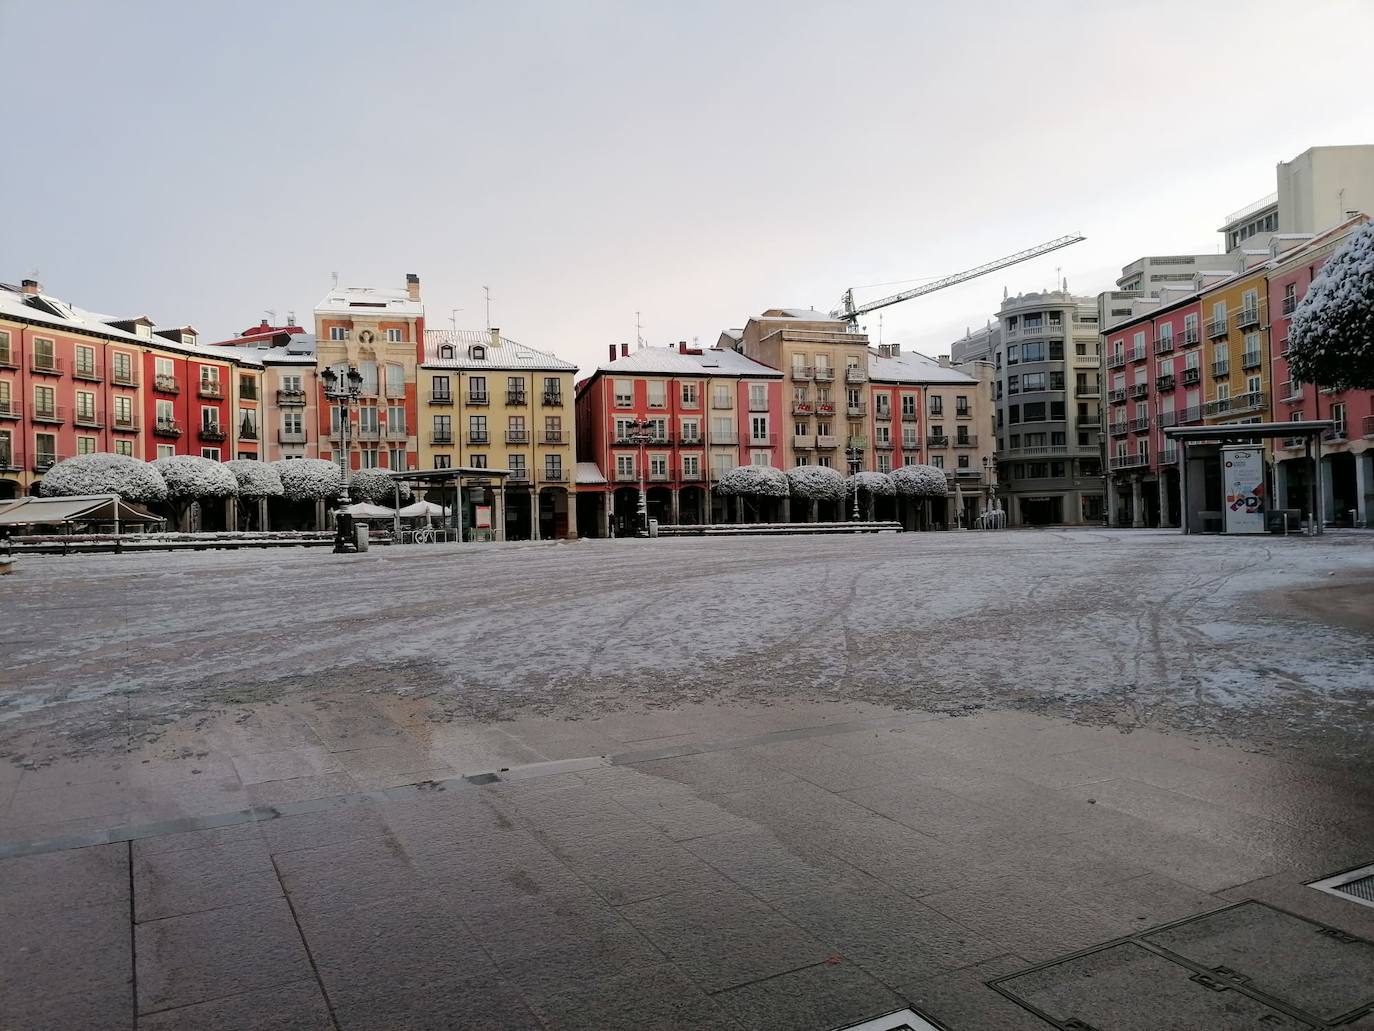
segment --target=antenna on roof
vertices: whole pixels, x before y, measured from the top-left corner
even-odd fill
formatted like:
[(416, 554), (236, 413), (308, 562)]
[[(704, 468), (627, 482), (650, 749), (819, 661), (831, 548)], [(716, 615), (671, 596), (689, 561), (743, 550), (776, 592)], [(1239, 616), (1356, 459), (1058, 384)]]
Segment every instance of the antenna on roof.
[(879, 321), (878, 342), (880, 348), (882, 346), (883, 338), (883, 315), (880, 311), (879, 316)]
[(452, 324), (455, 334), (457, 330), (456, 321), (456, 313), (463, 310), (462, 308), (451, 308), (450, 320)]
[(333, 289), (337, 289), (339, 279), (339, 275), (336, 271), (332, 273)]
[(264, 310), (265, 314), (269, 317), (269, 321), (274, 324), (276, 320), (276, 311), (272, 309)]
[(635, 313), (636, 317), (636, 331), (637, 349), (645, 347), (645, 342), (642, 333), (641, 312), (637, 310)]
[(486, 327), (489, 332), (491, 328), (490, 309), (491, 298), (489, 286), (483, 286), (485, 298), (486, 314)]

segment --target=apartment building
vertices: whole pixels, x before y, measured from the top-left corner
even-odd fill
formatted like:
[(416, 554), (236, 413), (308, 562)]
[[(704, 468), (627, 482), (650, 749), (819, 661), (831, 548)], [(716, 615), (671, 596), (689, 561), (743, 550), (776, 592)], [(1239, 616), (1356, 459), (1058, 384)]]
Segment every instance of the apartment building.
[(265, 321), (231, 339), (219, 342), (217, 346), (241, 348), (262, 361), (262, 428), (260, 449), (262, 460), (269, 461), (292, 458), (320, 458), (320, 404), (314, 336), (290, 319), (285, 326), (269, 326)]
[[(325, 400), (320, 392), (317, 424), (320, 457), (336, 461), (346, 469), (383, 468), (396, 470), (414, 468), (418, 459), (416, 369), (424, 338), (424, 313), (418, 276), (408, 273), (404, 290), (373, 288), (334, 288), (314, 309), (317, 364), (320, 370), (331, 369), (343, 382), (350, 368), (356, 368), (362, 377), (361, 395), (356, 404)], [(343, 419), (347, 419), (347, 455), (343, 454)]]
[(574, 364), (505, 337), (497, 327), (487, 331), (426, 331), (419, 373), (419, 468), (497, 468), (506, 470), (502, 518), (506, 540), (570, 538), (577, 536), (577, 507), (573, 499), (574, 457), (577, 453), (573, 408)]
[(1076, 525), (1096, 523), (1103, 518), (1104, 504), (1100, 438), (1101, 367), (1096, 300), (1059, 290), (1005, 297), (999, 310), (1000, 344), (994, 352), (998, 488), (1011, 525)]
[(1268, 249), (1271, 235), (1280, 234), (1316, 234), (1343, 223), (1360, 214), (1374, 214), (1374, 145), (1314, 146), (1290, 160), (1277, 163), (1274, 192), (1229, 215), (1218, 231), (1223, 235), (1228, 252), (1249, 249), (1263, 251)]
[[(649, 516), (665, 523), (703, 523), (727, 519), (725, 501), (714, 496), (711, 487), (723, 471), (743, 463), (781, 467), (787, 445), (780, 440), (785, 408), (783, 373), (728, 348), (695, 348), (681, 342), (667, 347), (609, 347), (609, 360), (576, 385), (578, 461), (589, 473), (578, 485), (579, 522), (587, 536), (629, 533), (634, 528), (641, 482), (645, 488)], [(840, 441), (831, 433), (820, 452), (807, 441), (792, 453), (837, 466)]]
[(148, 316), (116, 317), (87, 311), (49, 294), (34, 280), (23, 280), (19, 286), (0, 284), (0, 497), (36, 493), (43, 473), (58, 461), (83, 453), (110, 452), (151, 460), (172, 454), (194, 454), (217, 460), (260, 456), (262, 362), (255, 356), (200, 343), (192, 326), (159, 329)]

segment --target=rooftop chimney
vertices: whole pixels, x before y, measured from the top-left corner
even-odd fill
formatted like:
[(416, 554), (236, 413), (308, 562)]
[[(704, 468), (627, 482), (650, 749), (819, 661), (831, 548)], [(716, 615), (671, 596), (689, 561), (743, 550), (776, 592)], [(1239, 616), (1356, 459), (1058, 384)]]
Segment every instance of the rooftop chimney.
[(629, 346), (628, 342), (622, 342), (620, 346), (621, 357), (628, 357), (629, 353)]
[(406, 276), (406, 285), (408, 298), (412, 301), (420, 301), (420, 281), (418, 275), (413, 273), (408, 273)]
[(40, 283), (36, 280), (32, 279), (23, 279), (21, 282), (21, 289), (24, 294), (32, 296), (39, 295), (42, 291)]
[(686, 341), (680, 341), (678, 347), (679, 353), (684, 355), (688, 353), (687, 348)]
[(900, 343), (893, 343), (889, 345), (889, 352), (891, 357), (900, 357)]
[(296, 319), (294, 311), (291, 311), (287, 313), (286, 326), (296, 326)]
[(615, 344), (609, 344), (609, 360), (613, 362), (617, 356), (617, 348)]
[(500, 331), (498, 327), (491, 327), (490, 330), (491, 346), (496, 347), (500, 347)]

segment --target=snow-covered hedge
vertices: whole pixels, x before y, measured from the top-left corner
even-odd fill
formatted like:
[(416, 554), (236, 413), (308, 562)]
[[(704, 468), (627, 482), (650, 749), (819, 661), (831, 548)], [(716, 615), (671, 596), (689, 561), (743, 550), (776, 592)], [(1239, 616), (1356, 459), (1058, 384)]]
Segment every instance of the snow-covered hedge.
[(944, 470), (931, 466), (918, 464), (896, 468), (890, 475), (896, 493), (902, 496), (912, 498), (931, 498), (948, 496), (947, 482)]
[(338, 497), (343, 488), (342, 471), (336, 463), (321, 459), (302, 458), (277, 461), (271, 464), (278, 474), (283, 485), (284, 497), (290, 500), (331, 500)]
[(56, 464), (42, 476), (40, 491), (43, 496), (61, 496), (115, 494), (127, 501), (141, 503), (161, 502), (168, 498), (168, 487), (161, 473), (150, 464), (129, 456), (106, 453), (96, 453), (67, 459)]
[(715, 489), (717, 493), (724, 496), (737, 495), (746, 496), (789, 497), (789, 482), (787, 477), (781, 470), (768, 466), (745, 465), (730, 468), (722, 473)]
[[(366, 469), (356, 472), (348, 485), (353, 501), (375, 505), (394, 506), (396, 498), (395, 490), (396, 484), (385, 470), (378, 469)], [(400, 502), (402, 506), (409, 504), (413, 499), (413, 493), (408, 485), (400, 483)]]
[(247, 499), (256, 499), (281, 496), (284, 490), (280, 476), (272, 465), (252, 459), (240, 459), (224, 463), (225, 467), (231, 471), (237, 479), (239, 488), (238, 496)]
[(785, 474), (789, 482), (791, 496), (813, 501), (842, 499), (846, 493), (845, 477), (835, 469), (817, 465), (805, 465), (788, 469)]
[(204, 499), (232, 497), (237, 496), (239, 488), (237, 476), (222, 463), (198, 456), (188, 455), (173, 455), (155, 460), (152, 465), (162, 476), (167, 485), (169, 496), (173, 499)]
[(1374, 222), (1361, 226), (1327, 261), (1293, 313), (1288, 334), (1288, 364), (1292, 380), (1337, 390), (1354, 389), (1374, 389)]
[(890, 475), (881, 472), (871, 471), (861, 471), (848, 477), (846, 482), (847, 492), (851, 493), (857, 488), (863, 492), (873, 496), (894, 496), (896, 488)]

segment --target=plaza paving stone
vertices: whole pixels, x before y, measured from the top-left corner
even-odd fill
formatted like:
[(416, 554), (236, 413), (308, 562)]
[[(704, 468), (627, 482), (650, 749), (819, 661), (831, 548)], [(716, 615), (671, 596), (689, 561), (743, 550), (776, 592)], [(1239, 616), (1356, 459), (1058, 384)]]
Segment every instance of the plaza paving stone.
[[(884, 631), (850, 656), (789, 646), (796, 639), (764, 619), (753, 642), (725, 627), (750, 617), (728, 600), (708, 649), (728, 688), (704, 694), (667, 649), (653, 685), (590, 671), (584, 651), (616, 643), (581, 613), (582, 658), (560, 634), (524, 642), (543, 664), (568, 664), (567, 700), (518, 701), (532, 674), (514, 650), (487, 657), (510, 688), (489, 713), (466, 691), (444, 689), (408, 643), (365, 634), (317, 673), (272, 680), (249, 647), (237, 680), (214, 673), (235, 640), (212, 635), (196, 651), (226, 703), (195, 687), (178, 700), (156, 685), (175, 656), (156, 641), (128, 654), (128, 677), (147, 676), (146, 692), (40, 706), (5, 730), (0, 781), (0, 1028), (153, 1028), (815, 1029), (821, 1031), (910, 1005), (956, 1031), (1030, 1031), (1050, 1025), (988, 984), (1020, 985), (1048, 1006), (1064, 1003), (1071, 968), (1034, 967), (1252, 898), (1374, 941), (1374, 912), (1304, 887), (1304, 881), (1374, 859), (1374, 762), (1361, 762), (1367, 707), (1350, 670), (1369, 670), (1368, 633), (1285, 621), (1255, 595), (1270, 584), (1233, 541), (1202, 553), (1158, 535), (1011, 535), (876, 541), (864, 574), (880, 578), (900, 547), (948, 548), (964, 564), (1000, 550), (1004, 567), (1096, 548), (1124, 583), (1163, 570), (1119, 605), (1144, 619), (1171, 589), (1207, 621), (1223, 618), (1188, 567), (1203, 557), (1221, 565), (1227, 602), (1272, 636), (1232, 646), (1277, 670), (1279, 650), (1347, 650), (1304, 682), (1242, 698), (1196, 687), (1239, 656), (1194, 655), (1135, 679), (1136, 701), (1086, 695), (1082, 641), (1066, 642), (1054, 665), (1021, 662), (1028, 674), (1063, 678), (1064, 689), (983, 691), (921, 693), (923, 678), (975, 677), (985, 649), (1008, 648), (1068, 608), (1057, 579), (1011, 593), (1052, 595), (1029, 611), (990, 596), (1006, 635), (993, 639), (993, 622), (959, 623), (903, 656), (887, 609), (865, 611)], [(433, 552), (508, 570), (514, 590), (545, 619), (568, 598), (541, 600), (537, 585), (566, 568), (632, 611), (661, 572), (659, 553), (629, 542), (624, 550), (559, 546)], [(1094, 1010), (1103, 1029), (1150, 1028), (1212, 1002), (1167, 979), (1172, 967), (1122, 963), (1115, 995)], [(1251, 927), (1219, 933), (1158, 931), (1205, 966), (1242, 940), (1275, 991), (1297, 991)], [(1374, 570), (1374, 556), (1332, 542), (1263, 542), (1298, 581), (1318, 582), (1332, 564)], [(781, 541), (740, 550), (782, 568), (846, 570), (856, 543)], [(44, 566), (45, 612), (67, 591), (103, 590), (133, 568), (116, 559)], [(327, 577), (416, 575), (434, 561), (412, 553), (365, 565), (286, 557), (286, 564)], [(500, 638), (501, 622), (454, 606), (449, 628), (472, 670), (487, 668), (465, 620)], [(235, 577), (265, 556), (178, 556), (185, 578)], [(1359, 995), (1344, 982), (1318, 979), (1306, 999), (1329, 1014)], [(209, 600), (170, 586), (192, 619), (260, 618), (247, 603), (211, 617)], [(769, 589), (714, 565), (707, 596), (729, 585), (758, 607)], [(292, 631), (307, 652), (314, 633), (343, 633), (348, 613)], [(148, 735), (101, 736), (135, 708)], [(1313, 716), (1321, 698), (1346, 714), (1341, 734)], [(21, 655), (24, 676), (43, 679), (41, 654), (55, 639)], [(1144, 999), (1135, 968), (1156, 979), (1158, 995)], [(94, 648), (72, 667), (77, 682), (99, 659)], [(829, 694), (795, 686), (806, 666)], [(891, 694), (866, 679), (886, 661)], [(671, 541), (673, 551), (717, 557), (716, 550)], [(1145, 694), (1168, 715), (1141, 720)], [(360, 647), (381, 648), (366, 668)]]

